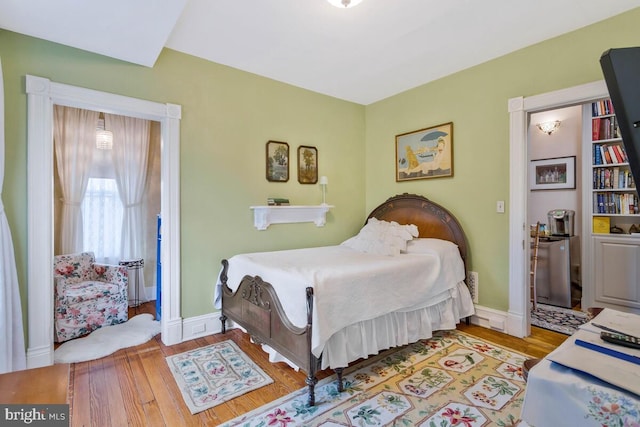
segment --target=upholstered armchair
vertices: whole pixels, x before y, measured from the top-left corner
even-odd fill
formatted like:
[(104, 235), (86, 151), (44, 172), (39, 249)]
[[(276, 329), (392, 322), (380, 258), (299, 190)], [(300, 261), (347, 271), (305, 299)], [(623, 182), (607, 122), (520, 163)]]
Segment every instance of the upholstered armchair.
[(95, 263), (95, 257), (92, 251), (74, 254), (54, 256), (54, 286), (55, 338), (58, 343), (87, 334), (100, 327), (117, 324), (127, 321), (128, 317), (128, 306), (127, 293), (128, 279), (126, 267)]

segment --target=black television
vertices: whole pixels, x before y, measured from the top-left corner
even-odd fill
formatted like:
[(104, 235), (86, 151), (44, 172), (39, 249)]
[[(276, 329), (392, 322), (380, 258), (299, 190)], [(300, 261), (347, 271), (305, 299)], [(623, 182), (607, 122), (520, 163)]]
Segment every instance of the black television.
[(613, 48), (606, 51), (601, 55), (600, 63), (616, 117), (631, 171), (637, 190), (640, 185), (640, 47), (631, 47), (627, 48)]

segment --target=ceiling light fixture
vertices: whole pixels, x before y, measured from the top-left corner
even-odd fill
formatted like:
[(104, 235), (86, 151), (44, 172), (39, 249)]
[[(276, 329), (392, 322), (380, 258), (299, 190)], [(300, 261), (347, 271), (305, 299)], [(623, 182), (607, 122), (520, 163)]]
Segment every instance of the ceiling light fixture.
[(538, 123), (537, 126), (540, 131), (545, 133), (548, 135), (550, 135), (557, 130), (561, 123), (559, 120), (555, 120), (557, 121), (553, 121)]
[(96, 148), (103, 150), (108, 150), (112, 149), (113, 141), (113, 135), (111, 131), (105, 130), (105, 121), (104, 116), (101, 111), (97, 122), (96, 135)]
[(362, 2), (362, 0), (327, 0), (330, 4), (336, 7), (343, 8), (350, 8), (355, 6)]

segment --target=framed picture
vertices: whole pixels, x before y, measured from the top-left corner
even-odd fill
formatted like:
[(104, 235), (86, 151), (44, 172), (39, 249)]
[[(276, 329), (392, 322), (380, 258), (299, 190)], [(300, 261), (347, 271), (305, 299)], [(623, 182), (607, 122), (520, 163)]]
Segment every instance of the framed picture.
[(564, 157), (544, 159), (532, 160), (529, 167), (529, 175), (530, 189), (534, 191), (541, 190), (576, 189), (575, 176), (575, 168), (576, 156), (570, 156)]
[(298, 146), (298, 182), (301, 184), (315, 184), (318, 180), (318, 165), (317, 148), (310, 146)]
[(289, 178), (289, 146), (286, 142), (272, 141), (268, 141), (266, 145), (266, 177), (269, 182), (287, 182)]
[(397, 135), (396, 140), (396, 182), (420, 179), (446, 177), (453, 177), (453, 123), (451, 122), (432, 127)]

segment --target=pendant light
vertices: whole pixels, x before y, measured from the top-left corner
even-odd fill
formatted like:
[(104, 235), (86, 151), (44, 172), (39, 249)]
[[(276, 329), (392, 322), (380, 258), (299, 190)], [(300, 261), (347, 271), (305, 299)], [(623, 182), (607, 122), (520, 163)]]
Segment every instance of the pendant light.
[(113, 135), (111, 131), (105, 130), (105, 124), (104, 113), (100, 112), (97, 124), (96, 133), (96, 148), (104, 150), (108, 150), (112, 149), (113, 143)]
[(343, 8), (348, 8), (353, 7), (359, 4), (363, 0), (327, 0), (330, 4), (336, 7)]

